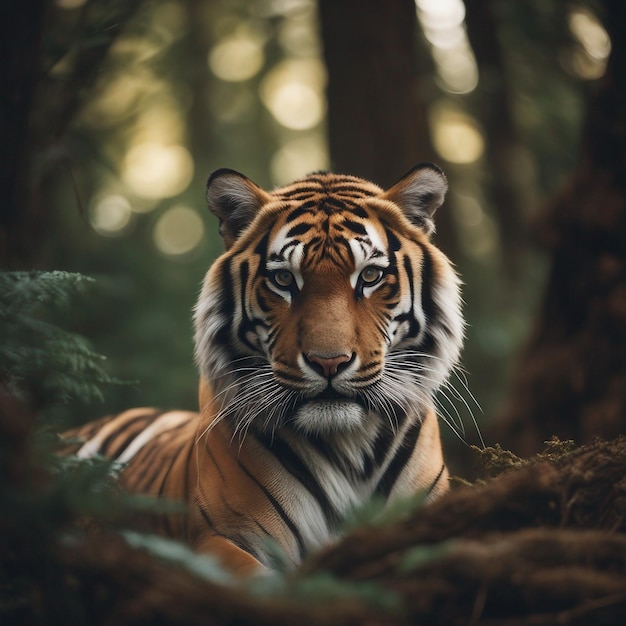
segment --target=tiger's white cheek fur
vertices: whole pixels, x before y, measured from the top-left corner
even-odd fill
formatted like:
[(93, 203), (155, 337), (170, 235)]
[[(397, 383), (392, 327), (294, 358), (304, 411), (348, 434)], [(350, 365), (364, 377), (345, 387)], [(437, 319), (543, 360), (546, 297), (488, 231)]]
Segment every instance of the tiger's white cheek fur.
[(195, 329), (195, 357), (202, 375), (209, 381), (213, 376), (218, 376), (228, 367), (229, 358), (225, 351), (217, 348), (215, 338), (222, 329), (230, 325), (231, 321), (220, 312), (221, 288), (218, 281), (206, 279), (201, 296), (195, 309), (194, 317)]

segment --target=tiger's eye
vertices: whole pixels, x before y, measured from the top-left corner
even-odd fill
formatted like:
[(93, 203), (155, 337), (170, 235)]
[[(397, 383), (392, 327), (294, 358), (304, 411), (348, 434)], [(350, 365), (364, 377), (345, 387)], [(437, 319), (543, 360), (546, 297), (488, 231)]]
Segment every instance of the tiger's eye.
[(273, 275), (273, 279), (277, 286), (286, 288), (291, 286), (295, 280), (293, 275), (290, 271), (286, 270), (277, 270)]
[(377, 283), (381, 280), (383, 275), (383, 271), (381, 268), (374, 266), (368, 266), (363, 269), (360, 275), (360, 278), (363, 284), (369, 286), (373, 285)]

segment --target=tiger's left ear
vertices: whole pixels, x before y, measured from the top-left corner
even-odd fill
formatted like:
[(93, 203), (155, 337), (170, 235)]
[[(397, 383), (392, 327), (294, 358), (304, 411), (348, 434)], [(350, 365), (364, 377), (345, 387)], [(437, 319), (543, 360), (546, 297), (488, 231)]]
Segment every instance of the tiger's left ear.
[(269, 194), (244, 175), (232, 169), (223, 168), (217, 170), (211, 174), (207, 182), (206, 196), (209, 208), (218, 218), (220, 222), (220, 234), (223, 238), (226, 249), (230, 248), (241, 234), (253, 220), (262, 206), (270, 200)]
[(435, 230), (433, 216), (436, 210), (443, 202), (448, 186), (446, 178), (441, 169), (432, 163), (421, 163), (414, 167), (394, 185), (383, 194), (382, 198), (392, 201), (399, 207), (410, 221), (422, 229), (430, 236)]

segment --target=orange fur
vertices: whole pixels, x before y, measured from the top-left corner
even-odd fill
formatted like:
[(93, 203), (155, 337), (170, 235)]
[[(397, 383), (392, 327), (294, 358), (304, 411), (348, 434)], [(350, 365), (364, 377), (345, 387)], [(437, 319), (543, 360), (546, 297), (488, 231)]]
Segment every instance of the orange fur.
[(351, 510), (375, 494), (391, 500), (424, 489), (432, 499), (447, 490), (447, 476), (432, 397), (457, 362), (463, 335), (458, 280), (447, 258), (431, 243), (432, 217), (446, 190), (445, 178), (434, 165), (417, 166), (388, 191), (355, 177), (317, 174), (269, 193), (234, 171), (220, 170), (209, 179), (207, 198), (211, 209), (217, 216), (227, 249), (208, 272), (195, 314), (200, 413), (136, 409), (68, 433), (86, 440), (78, 455), (104, 454), (128, 463), (119, 480), (129, 490), (185, 502), (188, 516), (162, 516), (157, 530), (187, 540), (195, 549), (213, 553), (238, 576), (248, 576), (276, 566), (276, 549), (288, 565), (295, 566), (314, 548), (334, 539)]

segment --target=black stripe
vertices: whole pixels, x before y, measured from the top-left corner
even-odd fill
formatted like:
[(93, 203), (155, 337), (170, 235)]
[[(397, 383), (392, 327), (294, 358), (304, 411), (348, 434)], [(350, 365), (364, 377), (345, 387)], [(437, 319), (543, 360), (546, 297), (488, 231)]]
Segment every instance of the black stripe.
[(383, 224), (385, 228), (385, 232), (387, 237), (388, 251), (390, 253), (394, 253), (401, 249), (401, 243), (399, 239), (393, 231), (386, 225), (383, 220)]
[(420, 432), (421, 426), (421, 422), (415, 422), (409, 429), (405, 435), (393, 459), (377, 485), (375, 492), (381, 495), (387, 500), (400, 474), (408, 462), (414, 450), (416, 442)]
[(325, 196), (324, 200), (320, 204), (320, 208), (325, 214), (329, 215), (342, 212), (346, 210), (346, 204), (340, 199), (336, 197), (329, 196)]
[(279, 436), (274, 436), (271, 439), (265, 436), (259, 437), (259, 442), (267, 448), (290, 474), (296, 478), (311, 494), (319, 504), (330, 527), (334, 529), (338, 527), (341, 518), (328, 498), (326, 493), (302, 459), (294, 452), (292, 447)]
[(411, 309), (403, 316), (397, 316), (400, 318), (404, 318), (401, 321), (405, 320), (409, 322), (409, 328), (408, 335), (412, 337), (418, 337), (420, 330), (420, 323), (414, 316), (413, 312), (415, 307), (415, 302), (417, 295), (415, 289), (415, 284), (412, 264), (409, 257), (405, 256), (403, 261), (404, 267), (409, 283), (411, 298)]
[(305, 202), (295, 209), (288, 214), (285, 221), (287, 224), (302, 216), (306, 214), (311, 214), (314, 212), (311, 210), (315, 205), (315, 201), (309, 201)]
[(423, 254), (422, 267), (422, 305), (426, 318), (429, 323), (434, 319), (441, 316), (440, 309), (433, 299), (434, 277), (433, 262), (430, 254), (425, 246), (420, 246)]
[(277, 379), (283, 378), (283, 380), (293, 382), (300, 383), (304, 382), (301, 376), (292, 375), (288, 373), (278, 370), (277, 369), (274, 373)]
[[(365, 468), (360, 467), (354, 464), (350, 458), (342, 455), (336, 447), (331, 447), (326, 437), (316, 434), (312, 434), (307, 437), (306, 441), (324, 458), (332, 465), (336, 471), (342, 471), (346, 477), (353, 481), (357, 479), (362, 479), (370, 476), (370, 472)], [(363, 456), (364, 466), (367, 466), (368, 460), (364, 454)]]
[(209, 446), (208, 437), (205, 444), (205, 449), (211, 461), (214, 465), (217, 471), (222, 482), (225, 483), (226, 481), (222, 471)]
[(382, 427), (377, 434), (374, 444), (373, 451), (373, 460), (376, 467), (380, 466), (388, 452), (391, 445), (395, 437), (395, 433), (388, 422), (384, 421)]
[(289, 529), (292, 533), (297, 543), (300, 559), (304, 558), (305, 552), (305, 548), (303, 539), (299, 530), (292, 520), (287, 514), (283, 508), (274, 496), (270, 492), (246, 467), (238, 458), (238, 465), (242, 470), (260, 489)]
[[(165, 485), (172, 469), (180, 454), (187, 444), (189, 442), (183, 442), (173, 454), (170, 458), (170, 464), (162, 480), (159, 490), (158, 495), (163, 496)], [(183, 494), (183, 498), (186, 496)]]
[(260, 256), (261, 258), (265, 258), (267, 254), (267, 250), (269, 237), (270, 232), (273, 227), (275, 222), (273, 222), (267, 227), (267, 231), (260, 240), (256, 246), (254, 252)]
[(445, 463), (444, 463), (441, 468), (437, 476), (433, 482), (430, 486), (427, 491), (427, 495), (429, 495), (433, 490), (441, 478), (444, 472), (445, 468)]
[(218, 532), (216, 527), (208, 515), (205, 509), (200, 503), (196, 501), (196, 505), (208, 527), (215, 533), (213, 534), (226, 538), (222, 533)]
[(317, 180), (305, 181), (313, 183), (311, 184), (298, 185), (296, 188), (290, 188), (285, 192), (278, 195), (280, 197), (287, 200), (294, 200), (306, 198), (320, 193), (321, 192), (320, 185), (316, 184)]
[(339, 254), (341, 254), (337, 248), (341, 246), (346, 250), (350, 259), (352, 259), (352, 249), (350, 245), (348, 240), (343, 236), (336, 236), (332, 242), (334, 250)]
[(353, 220), (344, 219), (342, 225), (348, 228), (354, 232), (361, 235), (367, 235), (367, 231), (363, 224), (359, 222), (351, 221)]
[(281, 260), (281, 261), (285, 259), (285, 253), (290, 249), (295, 247), (300, 244), (300, 242), (296, 240), (297, 241), (291, 241), (285, 244), (280, 250), (276, 260)]
[(161, 463), (152, 464), (152, 462), (157, 455), (161, 453), (161, 449), (154, 445), (154, 439), (151, 439), (129, 462), (128, 470), (130, 470), (130, 476), (133, 477), (132, 486), (132, 491), (146, 491), (146, 487), (153, 484), (161, 468)]
[[(257, 346), (250, 342), (247, 337), (247, 333), (250, 332), (256, 335), (255, 321), (250, 319), (246, 310), (245, 304), (248, 300), (246, 295), (247, 289), (247, 283), (249, 276), (249, 265), (247, 261), (242, 261), (240, 268), (240, 296), (242, 320), (237, 331), (237, 335), (240, 341), (254, 352), (258, 351)], [(255, 320), (258, 322), (264, 322), (261, 320)]]
[(313, 228), (313, 225), (309, 223), (303, 222), (291, 228), (287, 233), (286, 237), (293, 237), (305, 234), (307, 232)]
[(375, 379), (381, 375), (381, 371), (382, 370), (378, 369), (376, 371), (370, 374), (365, 375), (357, 377), (354, 378), (354, 382), (362, 383), (365, 382), (370, 381)]
[(422, 280), (422, 306), (426, 320), (426, 324), (425, 333), (419, 345), (420, 350), (427, 353), (431, 353), (435, 351), (435, 340), (434, 336), (430, 330), (442, 315), (439, 307), (435, 302), (433, 297), (434, 279), (434, 271), (432, 257), (424, 245), (420, 246), (423, 254), (421, 282)]
[[(151, 420), (163, 414), (165, 411), (154, 410), (154, 411), (142, 414), (124, 422), (124, 424), (120, 426), (104, 440), (100, 446), (100, 453), (111, 458), (118, 458), (121, 454), (130, 444), (145, 428), (145, 426), (139, 430), (128, 433), (126, 438), (115, 450), (111, 451), (108, 449), (111, 444), (126, 431), (128, 430), (139, 421)], [(109, 424), (108, 421), (103, 427)]]
[(352, 197), (361, 198), (368, 197), (372, 197), (374, 194), (370, 190), (366, 190), (355, 181), (354, 183), (347, 182), (333, 185), (332, 190), (334, 193), (347, 192)]
[(264, 296), (259, 292), (258, 291), (256, 295), (257, 299), (257, 302), (261, 311), (262, 311), (267, 314), (271, 312), (272, 308), (267, 302)]
[(354, 214), (356, 216), (365, 219), (369, 219), (369, 216), (367, 212), (363, 208), (358, 206), (359, 205), (354, 205), (350, 207), (347, 210)]
[(218, 530), (215, 524), (209, 516), (207, 512), (200, 502), (196, 501), (196, 505), (208, 527), (209, 527), (214, 535), (222, 538), (247, 553), (251, 555), (259, 561), (257, 553), (249, 543), (240, 534), (234, 535), (226, 535)]
[[(371, 370), (374, 368), (378, 368), (379, 366), (379, 362), (378, 360), (374, 360), (367, 363), (365, 363), (359, 368), (358, 373), (360, 373)], [(380, 356), (380, 350), (377, 350), (372, 353), (374, 357), (375, 356)]]

